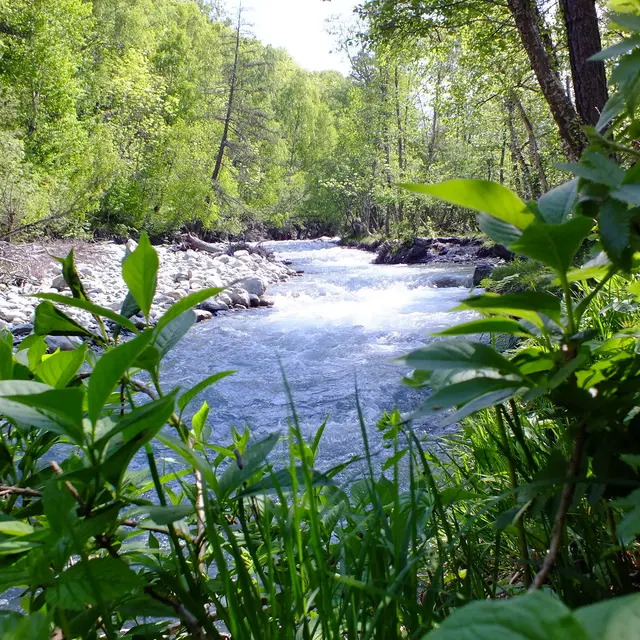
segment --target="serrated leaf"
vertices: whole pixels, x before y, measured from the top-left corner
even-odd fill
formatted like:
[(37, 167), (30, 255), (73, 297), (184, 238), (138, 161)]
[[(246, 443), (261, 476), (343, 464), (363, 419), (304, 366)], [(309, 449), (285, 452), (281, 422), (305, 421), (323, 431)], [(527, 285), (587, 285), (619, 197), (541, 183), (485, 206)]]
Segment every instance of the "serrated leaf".
[(192, 310), (188, 310), (175, 318), (165, 325), (156, 327), (154, 334), (153, 345), (158, 351), (160, 360), (175, 346), (176, 346), (188, 331), (196, 323), (196, 315)]
[(628, 271), (631, 267), (633, 251), (631, 247), (632, 220), (640, 213), (639, 209), (629, 210), (625, 204), (608, 198), (601, 206), (598, 221), (601, 242), (604, 249), (611, 262)]
[(520, 238), (510, 246), (511, 250), (539, 261), (554, 269), (558, 273), (565, 273), (571, 265), (573, 260), (584, 240), (589, 234), (593, 225), (593, 219), (580, 216), (571, 219), (561, 224), (548, 224), (536, 221), (529, 225), (523, 232)]
[(508, 246), (517, 240), (521, 234), (521, 231), (511, 224), (490, 215), (483, 213), (478, 214), (477, 219), (480, 230), (496, 242)]
[(160, 329), (168, 324), (180, 315), (212, 297), (213, 297), (225, 290), (222, 288), (207, 288), (190, 294), (174, 304), (158, 319), (157, 328)]

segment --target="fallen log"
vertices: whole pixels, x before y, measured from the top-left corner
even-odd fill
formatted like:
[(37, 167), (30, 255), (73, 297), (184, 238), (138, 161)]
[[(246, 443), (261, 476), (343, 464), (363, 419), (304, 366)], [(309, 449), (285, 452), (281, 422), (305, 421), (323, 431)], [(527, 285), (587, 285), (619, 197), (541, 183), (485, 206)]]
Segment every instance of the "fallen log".
[(187, 246), (192, 249), (209, 253), (216, 257), (227, 253), (227, 245), (220, 243), (215, 243), (215, 244), (206, 242), (198, 238), (192, 234), (188, 234), (183, 237), (184, 241)]

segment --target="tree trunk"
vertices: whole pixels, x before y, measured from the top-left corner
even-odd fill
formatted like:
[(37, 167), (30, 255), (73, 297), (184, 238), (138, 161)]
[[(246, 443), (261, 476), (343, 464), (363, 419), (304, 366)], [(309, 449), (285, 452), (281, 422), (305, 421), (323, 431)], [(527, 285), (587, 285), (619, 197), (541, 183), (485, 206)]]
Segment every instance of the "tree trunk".
[(589, 58), (601, 50), (601, 41), (595, 4), (595, 0), (560, 0), (566, 30), (574, 91), (577, 111), (584, 123), (590, 125), (595, 125), (598, 121), (603, 108), (608, 98), (606, 73), (604, 63), (599, 61), (589, 61)]
[(519, 98), (514, 94), (512, 98), (515, 105), (519, 113), (528, 135), (529, 153), (531, 161), (531, 165), (536, 167), (537, 179), (535, 185), (532, 180), (532, 197), (536, 199), (549, 190), (548, 182), (540, 154), (536, 136), (531, 122)]
[(239, 52), (241, 36), (242, 11), (241, 7), (238, 11), (238, 18), (235, 37), (235, 41), (234, 60), (231, 72), (227, 108), (224, 123), (223, 132), (216, 159), (214, 168), (211, 179), (215, 187), (222, 165), (225, 150), (227, 146), (230, 125), (232, 117), (234, 101), (234, 97), (237, 81), (237, 75), (239, 59)]
[(565, 147), (565, 154), (569, 160), (577, 160), (586, 144), (586, 138), (582, 132), (580, 120), (569, 98), (564, 91), (560, 79), (555, 71), (542, 39), (539, 25), (541, 18), (534, 0), (508, 0), (508, 4), (513, 16), (525, 50), (537, 79), (557, 126)]

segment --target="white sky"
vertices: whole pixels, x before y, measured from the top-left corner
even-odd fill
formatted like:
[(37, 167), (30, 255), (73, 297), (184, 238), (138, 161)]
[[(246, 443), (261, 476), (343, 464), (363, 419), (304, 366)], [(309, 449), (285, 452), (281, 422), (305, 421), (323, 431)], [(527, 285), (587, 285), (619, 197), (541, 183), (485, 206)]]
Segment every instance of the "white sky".
[(353, 9), (359, 0), (243, 0), (243, 6), (247, 9), (245, 16), (254, 35), (264, 43), (286, 49), (299, 65), (309, 70), (325, 70), (332, 69), (340, 71), (346, 75), (349, 71), (349, 66), (345, 58), (338, 52), (331, 53), (336, 47), (333, 37), (326, 32), (326, 19), (333, 16), (351, 19)]

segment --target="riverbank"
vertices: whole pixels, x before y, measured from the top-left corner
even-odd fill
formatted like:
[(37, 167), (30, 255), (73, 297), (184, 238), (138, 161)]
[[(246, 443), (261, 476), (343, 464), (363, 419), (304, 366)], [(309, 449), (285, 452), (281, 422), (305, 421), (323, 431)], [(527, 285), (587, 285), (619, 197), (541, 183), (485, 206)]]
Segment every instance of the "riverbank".
[(489, 277), (495, 266), (513, 259), (513, 254), (501, 244), (488, 243), (479, 238), (454, 236), (433, 238), (417, 237), (406, 240), (391, 240), (383, 238), (364, 238), (360, 239), (344, 238), (339, 242), (342, 246), (376, 253), (374, 264), (461, 264), (474, 265), (473, 286), (479, 285), (483, 278)]
[[(3, 243), (0, 247), (0, 325), (18, 333), (26, 333), (31, 329), (35, 307), (39, 300), (32, 296), (37, 293), (67, 293), (68, 289), (61, 274), (61, 267), (55, 257), (64, 257), (73, 249), (77, 268), (91, 301), (98, 305), (119, 311), (126, 294), (126, 287), (121, 275), (121, 266), (127, 247), (132, 250), (136, 247), (133, 240), (122, 246), (111, 242), (93, 243), (78, 241), (55, 241), (18, 245)], [(269, 284), (285, 281), (296, 275), (295, 271), (271, 254), (259, 248), (249, 247), (233, 250), (233, 245), (203, 245), (199, 251), (185, 245), (156, 247), (160, 260), (157, 288), (151, 315), (154, 320), (174, 303), (191, 293), (207, 287), (225, 288), (224, 292), (202, 304), (196, 311), (198, 321), (207, 320), (219, 313), (272, 305), (272, 301), (266, 296)], [(83, 311), (66, 311), (91, 326), (94, 319)], [(133, 317), (134, 322), (143, 323), (143, 317)]]

